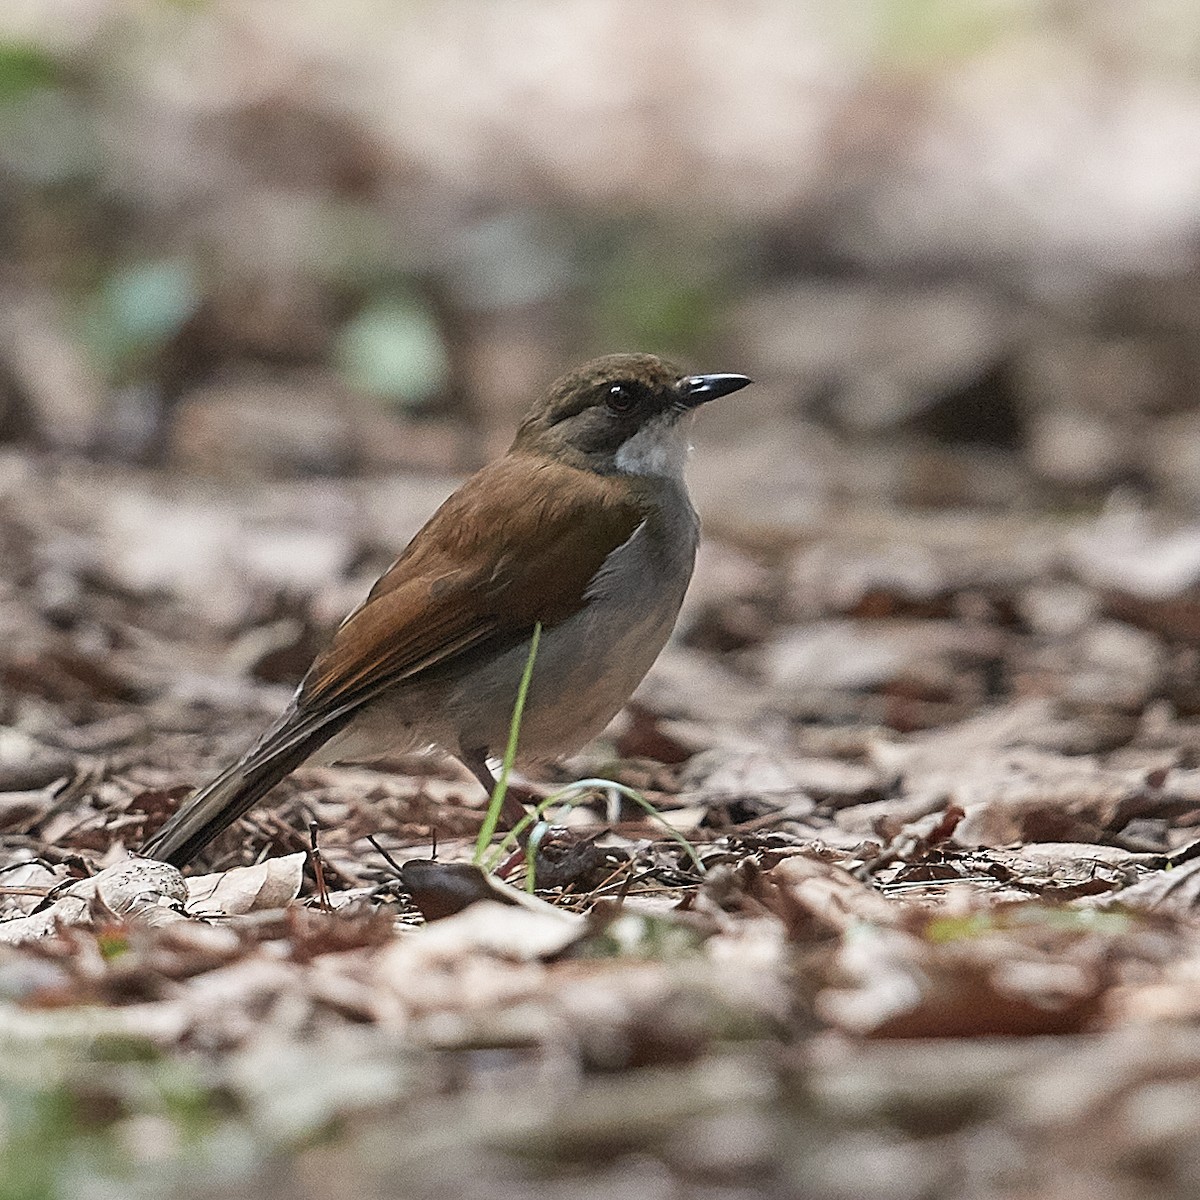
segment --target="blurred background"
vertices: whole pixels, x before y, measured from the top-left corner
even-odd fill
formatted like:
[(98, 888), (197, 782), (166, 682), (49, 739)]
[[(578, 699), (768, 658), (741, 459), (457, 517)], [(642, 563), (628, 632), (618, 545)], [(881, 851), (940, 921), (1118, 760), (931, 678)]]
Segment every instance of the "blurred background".
[(1025, 509), (1095, 507), (1116, 488), (1183, 510), (1200, 500), (1200, 7), (1177, 0), (693, 0), (650, 5), (616, 0), (7, 0), (0, 7), (0, 441), (226, 479), (467, 470), (503, 450), (527, 398), (565, 368), (594, 353), (651, 349), (698, 369), (746, 371), (760, 385), (703, 415), (693, 479), (702, 510), (783, 523), (832, 502)]

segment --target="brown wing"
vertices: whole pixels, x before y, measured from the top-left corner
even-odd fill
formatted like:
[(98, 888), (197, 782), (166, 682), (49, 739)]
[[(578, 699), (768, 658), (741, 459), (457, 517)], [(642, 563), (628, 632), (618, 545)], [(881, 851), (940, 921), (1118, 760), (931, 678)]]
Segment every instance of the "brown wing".
[(643, 514), (623, 482), (549, 461), (511, 454), (476, 474), (444, 503), (375, 586), (364, 603), (349, 616), (307, 674), (296, 701), (301, 712), (328, 711), (360, 703), (383, 688), (495, 638), (523, 635), (537, 620), (550, 627), (583, 608), (587, 587), (609, 553), (631, 537)]

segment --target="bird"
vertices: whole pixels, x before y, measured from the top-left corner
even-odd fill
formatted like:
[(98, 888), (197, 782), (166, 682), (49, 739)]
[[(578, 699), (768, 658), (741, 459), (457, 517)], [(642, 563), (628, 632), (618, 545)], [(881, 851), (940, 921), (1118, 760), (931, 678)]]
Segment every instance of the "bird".
[(673, 629), (693, 570), (700, 525), (684, 481), (692, 414), (702, 405), (751, 384), (742, 373), (690, 374), (656, 355), (641, 353), (601, 356), (560, 377), (524, 414), (508, 452), (467, 479), (438, 509), (340, 626), (304, 676), (286, 709), (243, 756), (194, 793), (141, 850), (142, 855), (182, 867), (300, 765), (366, 762), (394, 753), (437, 748), (458, 759), (491, 794), (494, 762), (507, 744), (515, 698), (537, 628), (539, 639), (522, 718), (517, 762), (525, 766), (567, 755), (598, 734), (623, 706), (658, 656)]

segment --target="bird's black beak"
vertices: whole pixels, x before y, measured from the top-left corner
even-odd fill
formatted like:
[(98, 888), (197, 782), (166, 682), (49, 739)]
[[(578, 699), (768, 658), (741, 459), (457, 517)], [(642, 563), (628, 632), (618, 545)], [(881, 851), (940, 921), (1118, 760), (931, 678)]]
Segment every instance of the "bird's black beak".
[(718, 398), (732, 393), (750, 384), (752, 380), (744, 375), (728, 373), (685, 376), (678, 385), (682, 403), (689, 408), (694, 408)]

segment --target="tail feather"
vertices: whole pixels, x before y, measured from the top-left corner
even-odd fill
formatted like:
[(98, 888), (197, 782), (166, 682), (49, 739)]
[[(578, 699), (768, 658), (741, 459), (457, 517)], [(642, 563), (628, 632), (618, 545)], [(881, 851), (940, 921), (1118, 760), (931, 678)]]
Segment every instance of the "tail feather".
[(307, 721), (297, 725), (291, 712), (258, 745), (194, 794), (160, 831), (145, 844), (141, 852), (148, 857), (182, 867), (265, 795), (283, 778), (301, 764), (346, 723), (349, 713), (321, 721), (312, 728)]

